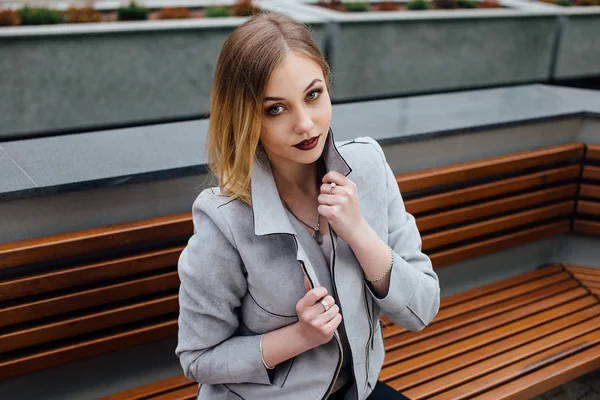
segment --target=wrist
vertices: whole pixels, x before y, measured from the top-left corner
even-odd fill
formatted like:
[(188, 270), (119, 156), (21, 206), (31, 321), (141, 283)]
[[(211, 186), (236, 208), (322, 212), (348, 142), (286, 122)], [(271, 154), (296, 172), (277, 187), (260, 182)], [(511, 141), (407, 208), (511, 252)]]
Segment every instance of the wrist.
[(300, 322), (296, 322), (293, 326), (293, 334), (297, 343), (302, 351), (303, 352), (313, 349), (315, 346), (312, 345), (303, 334), (303, 332), (301, 328)]
[(371, 240), (372, 235), (378, 236), (375, 232), (367, 222), (363, 218), (361, 222), (357, 226), (352, 236), (348, 238), (347, 244), (353, 249), (360, 249), (368, 245)]

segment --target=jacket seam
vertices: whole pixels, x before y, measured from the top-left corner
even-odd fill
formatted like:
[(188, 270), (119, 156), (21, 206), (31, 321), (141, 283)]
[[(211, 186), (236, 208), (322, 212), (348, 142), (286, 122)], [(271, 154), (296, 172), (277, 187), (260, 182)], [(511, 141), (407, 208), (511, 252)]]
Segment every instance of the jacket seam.
[(247, 292), (250, 297), (256, 305), (264, 311), (274, 316), (276, 316), (282, 318), (292, 318), (296, 319), (299, 317), (295, 316), (292, 316), (282, 315), (269, 311), (259, 304), (250, 291), (249, 289)]

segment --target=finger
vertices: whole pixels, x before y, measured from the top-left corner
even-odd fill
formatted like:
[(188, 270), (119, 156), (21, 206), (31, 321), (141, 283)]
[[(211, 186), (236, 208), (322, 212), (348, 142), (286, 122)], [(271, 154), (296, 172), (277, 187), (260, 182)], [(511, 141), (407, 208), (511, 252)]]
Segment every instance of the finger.
[(317, 287), (308, 291), (304, 297), (298, 302), (298, 306), (303, 309), (308, 308), (314, 305), (319, 300), (324, 297), (328, 295), (327, 289), (323, 287)]
[(318, 201), (320, 205), (338, 205), (342, 204), (343, 198), (339, 196), (321, 193), (318, 197)]
[[(319, 301), (307, 308), (305, 312), (305, 318), (310, 320), (326, 312), (323, 304)], [(335, 305), (335, 300), (329, 295), (322, 299), (329, 305), (329, 309)]]
[(318, 315), (312, 319), (313, 323), (318, 326), (324, 325), (326, 324), (330, 321), (338, 314), (339, 314), (339, 309), (338, 305), (335, 305), (332, 307), (327, 311)]
[(304, 276), (304, 285), (306, 292), (310, 291), (312, 288), (310, 282), (306, 276)]
[(329, 183), (334, 182), (338, 185), (343, 185), (344, 183), (348, 178), (336, 171), (329, 171), (328, 173), (323, 176), (322, 181), (324, 183)]
[(332, 319), (323, 326), (323, 328), (328, 329), (334, 330), (337, 329), (340, 324), (342, 320), (342, 315), (343, 314), (339, 313), (335, 315), (333, 319)]

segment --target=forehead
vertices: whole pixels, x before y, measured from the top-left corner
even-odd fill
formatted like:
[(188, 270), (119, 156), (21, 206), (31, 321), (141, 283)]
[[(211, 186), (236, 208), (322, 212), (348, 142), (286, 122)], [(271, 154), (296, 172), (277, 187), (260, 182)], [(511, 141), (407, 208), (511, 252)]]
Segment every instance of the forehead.
[(286, 93), (302, 92), (313, 79), (320, 79), (324, 81), (323, 73), (318, 63), (304, 55), (290, 52), (285, 57), (280, 66), (274, 70), (269, 79), (266, 90), (268, 95), (281, 96)]

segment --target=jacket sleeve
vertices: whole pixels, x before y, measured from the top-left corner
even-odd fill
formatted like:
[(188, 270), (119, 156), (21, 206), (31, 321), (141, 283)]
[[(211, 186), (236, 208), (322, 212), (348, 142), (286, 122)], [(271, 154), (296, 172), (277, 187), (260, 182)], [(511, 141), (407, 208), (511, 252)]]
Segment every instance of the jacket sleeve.
[(178, 272), (180, 280), (179, 298), (178, 343), (175, 352), (179, 359), (185, 376), (202, 384), (245, 383), (272, 384), (271, 375), (263, 365), (259, 347), (260, 335), (246, 336), (234, 336), (239, 324), (236, 312), (247, 289), (247, 284), (240, 256), (233, 244), (233, 239), (225, 221), (220, 215), (216, 206), (207, 198), (211, 196), (206, 190), (195, 201), (192, 210), (194, 232), (180, 256), (178, 262)]
[(375, 147), (380, 156), (384, 166), (387, 192), (388, 236), (388, 244), (394, 252), (394, 264), (391, 270), (389, 291), (383, 299), (376, 296), (368, 283), (367, 286), (370, 293), (381, 310), (393, 323), (412, 331), (419, 331), (426, 327), (437, 314), (440, 304), (440, 291), (438, 275), (434, 272), (430, 258), (421, 251), (422, 241), (414, 217), (407, 212), (395, 177), (381, 147), (374, 139), (367, 137), (368, 141)]

